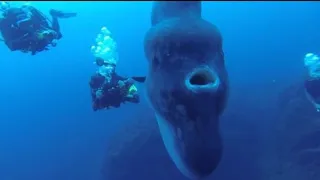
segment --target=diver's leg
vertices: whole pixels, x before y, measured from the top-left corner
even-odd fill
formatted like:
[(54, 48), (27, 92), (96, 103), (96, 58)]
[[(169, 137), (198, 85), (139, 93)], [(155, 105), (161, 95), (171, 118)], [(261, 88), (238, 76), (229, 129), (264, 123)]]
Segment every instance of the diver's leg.
[(51, 9), (50, 12), (51, 16), (54, 16), (60, 18), (67, 18), (74, 17), (78, 14), (76, 13), (70, 13), (59, 11), (60, 10)]
[(58, 18), (57, 16), (53, 16), (52, 14), (52, 28), (58, 35), (57, 34), (58, 37), (56, 38), (60, 39), (62, 36), (61, 32), (60, 31), (60, 27), (59, 23)]
[(58, 18), (65, 18), (74, 17), (78, 14), (76, 13), (67, 13), (60, 11), (52, 9), (50, 10), (50, 14), (52, 17), (52, 29), (57, 32), (58, 36), (57, 38), (60, 39), (62, 36), (60, 29), (60, 27), (59, 23)]

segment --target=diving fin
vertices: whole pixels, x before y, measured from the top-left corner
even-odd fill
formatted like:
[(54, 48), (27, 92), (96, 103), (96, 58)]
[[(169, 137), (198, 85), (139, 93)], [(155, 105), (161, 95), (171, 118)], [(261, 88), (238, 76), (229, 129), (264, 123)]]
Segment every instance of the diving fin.
[(54, 17), (61, 18), (67, 18), (74, 17), (78, 14), (76, 13), (67, 13), (57, 10), (51, 9), (50, 11), (50, 15)]
[(145, 76), (136, 76), (132, 77), (132, 79), (138, 82), (143, 83), (145, 82), (146, 78)]

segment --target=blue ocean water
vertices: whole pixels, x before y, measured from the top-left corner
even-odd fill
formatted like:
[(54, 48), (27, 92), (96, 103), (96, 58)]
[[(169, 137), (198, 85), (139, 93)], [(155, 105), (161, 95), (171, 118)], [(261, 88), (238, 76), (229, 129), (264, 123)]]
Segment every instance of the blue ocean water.
[[(90, 48), (102, 25), (108, 27), (118, 44), (119, 56), (117, 72), (123, 76), (145, 75), (147, 71), (147, 63), (143, 50), (143, 38), (150, 25), (151, 2), (31, 2), (33, 6), (47, 14), (50, 8), (78, 12), (77, 18), (64, 19), (60, 20), (63, 36), (57, 46), (49, 51), (39, 53), (33, 56), (19, 52), (10, 52), (4, 44), (0, 45), (0, 176), (0, 180), (100, 180), (155, 179), (185, 179), (173, 165), (159, 140), (152, 113), (144, 97), (144, 84), (137, 84), (142, 100), (140, 104), (126, 104), (117, 109), (96, 112), (92, 111), (88, 80), (96, 70)], [(278, 118), (279, 110), (279, 98), (287, 94), (282, 92), (291, 85), (300, 83), (303, 78), (303, 56), (309, 52), (320, 53), (320, 24), (318, 19), (320, 6), (319, 2), (203, 2), (203, 15), (205, 19), (215, 24), (221, 31), (224, 41), (225, 60), (230, 79), (230, 97), (227, 109), (221, 120), (221, 129), (225, 142), (225, 150), (223, 160), (211, 179), (227, 180), (232, 179), (293, 179), (292, 176), (302, 180), (319, 179), (320, 168), (316, 165), (312, 166), (313, 175), (303, 172), (293, 176), (292, 172), (300, 172), (291, 160), (278, 167), (280, 163), (278, 149), (276, 126), (282, 118)], [(281, 126), (280, 133), (290, 136), (295, 132)], [(290, 142), (282, 141), (282, 147), (288, 147)], [(319, 114), (310, 118), (319, 121)], [(312, 165), (304, 163), (301, 168)], [(303, 114), (305, 110), (300, 108), (299, 112)], [(289, 116), (293, 119), (298, 116)]]

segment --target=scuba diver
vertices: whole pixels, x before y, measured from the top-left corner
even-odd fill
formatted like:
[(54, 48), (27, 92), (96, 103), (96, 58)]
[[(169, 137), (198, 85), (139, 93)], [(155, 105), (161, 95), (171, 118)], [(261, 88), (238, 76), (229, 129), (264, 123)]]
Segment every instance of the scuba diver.
[(16, 51), (29, 52), (33, 55), (44, 50), (48, 50), (49, 46), (55, 47), (58, 40), (62, 38), (58, 18), (65, 18), (74, 17), (78, 14), (74, 13), (65, 13), (57, 10), (51, 9), (50, 14), (52, 17), (52, 22), (41, 12), (32, 6), (28, 5), (23, 5), (20, 7), (11, 7), (8, 2), (2, 2), (0, 8), (2, 15), (0, 21), (0, 29), (4, 42), (11, 51)]
[(304, 86), (306, 94), (306, 95), (309, 100), (315, 107), (318, 112), (320, 111), (320, 57), (312, 53), (308, 53), (305, 55), (304, 62), (305, 66), (307, 70), (307, 77), (304, 82)]
[(140, 100), (136, 86), (134, 85), (134, 81), (143, 83), (146, 78), (144, 77), (134, 77), (128, 78), (120, 76), (116, 73), (116, 65), (118, 58), (116, 47), (116, 42), (111, 38), (111, 34), (109, 30), (105, 27), (103, 27), (98, 35), (96, 39), (96, 46), (92, 46), (91, 50), (95, 58), (95, 63), (98, 67), (98, 71), (93, 75), (92, 75), (89, 83), (91, 91), (92, 105), (93, 110), (95, 111), (103, 109), (109, 109), (110, 107), (119, 108), (121, 103), (129, 102), (134, 103), (139, 103)]
[[(93, 111), (112, 107), (119, 108), (121, 103), (129, 102), (134, 103), (139, 103), (140, 99), (138, 94), (137, 89), (134, 84), (135, 81), (143, 83), (145, 81), (145, 77), (135, 77), (127, 78), (119, 76), (115, 71), (115, 64), (105, 64), (100, 67), (100, 71), (96, 72), (92, 77), (91, 75), (90, 84), (92, 101)], [(101, 61), (98, 57), (96, 61)]]

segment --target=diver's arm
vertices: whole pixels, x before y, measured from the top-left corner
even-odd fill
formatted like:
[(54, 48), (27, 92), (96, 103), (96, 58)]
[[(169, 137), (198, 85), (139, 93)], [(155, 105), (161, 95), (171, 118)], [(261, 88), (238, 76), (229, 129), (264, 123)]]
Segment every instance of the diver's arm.
[(117, 75), (119, 74), (114, 74), (114, 78), (118, 80), (123, 81), (130, 79), (125, 77), (124, 77)]
[(116, 74), (116, 76), (115, 74), (116, 78), (122, 81), (124, 81), (130, 79), (130, 78), (137, 82), (142, 83), (144, 83), (146, 79), (146, 76), (133, 76), (128, 78), (126, 77), (122, 77)]
[(138, 82), (143, 83), (145, 82), (146, 78), (146, 76), (135, 76), (131, 77), (132, 79)]

